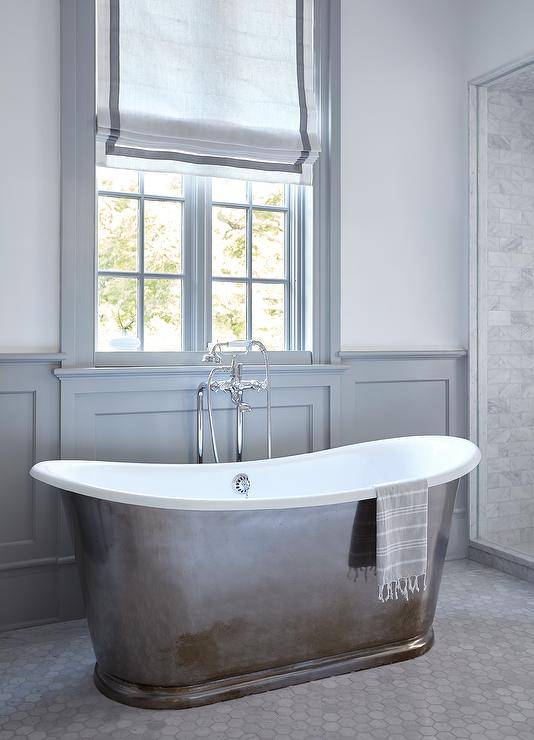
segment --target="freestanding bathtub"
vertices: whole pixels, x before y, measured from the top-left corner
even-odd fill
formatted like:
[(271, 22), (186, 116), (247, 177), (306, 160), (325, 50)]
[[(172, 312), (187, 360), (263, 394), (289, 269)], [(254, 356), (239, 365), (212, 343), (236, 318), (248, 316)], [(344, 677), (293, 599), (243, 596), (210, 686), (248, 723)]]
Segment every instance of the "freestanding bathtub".
[[(479, 464), (480, 450), (469, 441), (451, 437), (409, 437), (353, 445), (315, 453), (272, 460), (214, 465), (165, 465), (75, 461), (42, 462), (33, 467), (31, 475), (66, 492), (66, 504), (72, 523), (89, 627), (97, 660), (94, 677), (97, 688), (111, 699), (145, 708), (180, 708), (191, 707), (410, 658), (428, 651), (433, 641), (432, 626), (458, 480)], [(374, 571), (375, 485), (426, 477), (430, 485), (427, 590), (407, 600), (379, 601)]]

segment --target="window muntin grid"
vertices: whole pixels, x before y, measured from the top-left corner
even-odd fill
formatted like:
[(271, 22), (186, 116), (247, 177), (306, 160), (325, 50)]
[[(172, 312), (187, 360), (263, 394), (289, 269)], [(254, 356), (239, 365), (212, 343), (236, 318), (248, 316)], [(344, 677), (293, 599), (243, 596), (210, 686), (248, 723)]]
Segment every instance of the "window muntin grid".
[[(128, 351), (136, 355), (141, 352), (167, 364), (173, 352), (177, 352), (176, 362), (184, 353), (202, 351), (210, 340), (233, 338), (227, 330), (221, 337), (213, 311), (213, 298), (218, 291), (232, 284), (244, 293), (244, 326), (238, 338), (261, 334), (261, 317), (277, 322), (277, 341), (273, 344), (270, 336), (263, 336), (271, 350), (302, 350), (303, 292), (304, 188), (240, 181), (222, 181), (226, 189), (221, 191), (221, 180), (187, 176), (180, 177), (180, 190), (164, 190), (156, 181), (167, 174), (113, 170), (112, 174), (120, 173), (120, 187), (109, 186), (104, 177), (111, 171), (98, 168), (99, 187), (97, 193), (100, 203), (106, 198), (115, 198), (134, 205), (136, 210), (135, 247), (130, 250), (129, 261), (116, 264), (102, 259), (104, 251), (102, 240), (98, 238), (96, 280), (96, 348), (100, 363), (123, 364)], [(99, 314), (100, 280), (130, 280), (129, 291), (135, 285), (135, 323), (124, 331), (126, 338), (107, 346), (99, 337)], [(150, 250), (145, 225), (147, 210), (179, 203), (182, 218), (179, 227), (180, 247), (175, 264), (158, 271), (147, 257)], [(234, 209), (243, 215), (244, 256), (239, 267), (229, 267), (225, 275), (213, 260), (212, 224), (218, 209)], [(164, 285), (154, 281), (173, 281), (172, 305), (179, 316), (179, 336), (172, 346), (158, 344), (148, 332), (146, 286)], [(257, 238), (255, 225), (263, 217), (277, 222), (275, 251), (277, 259), (258, 268), (259, 261), (254, 255)], [(282, 198), (270, 203), (267, 197), (276, 187), (281, 188)]]

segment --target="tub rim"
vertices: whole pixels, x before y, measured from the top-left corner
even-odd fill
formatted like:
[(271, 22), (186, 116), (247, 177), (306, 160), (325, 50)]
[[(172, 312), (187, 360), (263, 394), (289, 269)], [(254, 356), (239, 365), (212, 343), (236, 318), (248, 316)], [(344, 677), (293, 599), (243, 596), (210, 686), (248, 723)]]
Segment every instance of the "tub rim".
[(62, 490), (110, 502), (173, 510), (206, 511), (245, 511), (292, 508), (302, 508), (354, 502), (376, 497), (376, 486), (403, 483), (410, 479), (387, 480), (377, 480), (370, 486), (317, 493), (268, 498), (251, 496), (246, 498), (233, 492), (229, 485), (226, 497), (214, 498), (172, 497), (150, 492), (136, 492), (114, 487), (104, 487), (77, 480), (72, 473), (85, 467), (108, 467), (114, 469), (126, 467), (130, 470), (149, 469), (154, 472), (171, 469), (199, 476), (198, 484), (202, 475), (227, 472), (230, 485), (236, 473), (257, 474), (264, 466), (301, 464), (304, 458), (311, 463), (315, 460), (331, 457), (346, 457), (357, 451), (363, 454), (370, 449), (382, 448), (385, 456), (389, 448), (412, 449), (438, 443), (444, 445), (444, 458), (448, 450), (451, 459), (444, 461), (444, 467), (430, 475), (419, 475), (428, 481), (429, 488), (456, 480), (475, 469), (481, 458), (480, 450), (474, 443), (464, 438), (441, 435), (400, 437), (353, 444), (299, 455), (239, 463), (224, 463), (196, 466), (189, 463), (181, 464), (117, 462), (82, 460), (55, 460), (39, 462), (31, 468), (30, 475), (37, 480)]

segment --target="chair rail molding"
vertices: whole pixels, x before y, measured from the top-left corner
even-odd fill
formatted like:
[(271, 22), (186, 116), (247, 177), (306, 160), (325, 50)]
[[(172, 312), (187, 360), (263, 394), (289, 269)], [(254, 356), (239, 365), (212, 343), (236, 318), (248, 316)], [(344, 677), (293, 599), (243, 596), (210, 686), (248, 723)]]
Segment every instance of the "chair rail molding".
[(370, 359), (374, 360), (381, 359), (388, 359), (395, 360), (404, 359), (408, 360), (421, 359), (459, 359), (468, 355), (467, 350), (462, 348), (424, 348), (414, 349), (370, 348), (363, 348), (355, 350), (341, 350), (338, 354), (341, 360)]
[(66, 355), (60, 352), (42, 353), (34, 353), (30, 352), (20, 353), (0, 353), (0, 365), (7, 364), (39, 364), (60, 363), (65, 359)]

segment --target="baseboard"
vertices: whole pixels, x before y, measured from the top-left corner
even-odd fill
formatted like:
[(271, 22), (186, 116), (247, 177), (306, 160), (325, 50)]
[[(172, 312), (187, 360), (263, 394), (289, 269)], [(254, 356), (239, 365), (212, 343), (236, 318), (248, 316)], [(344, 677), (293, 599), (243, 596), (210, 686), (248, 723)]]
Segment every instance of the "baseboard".
[(76, 564), (72, 562), (65, 562), (13, 568), (0, 570), (0, 631), (4, 631), (54, 622), (81, 618), (84, 614), (84, 610)]

